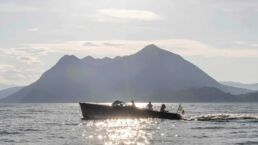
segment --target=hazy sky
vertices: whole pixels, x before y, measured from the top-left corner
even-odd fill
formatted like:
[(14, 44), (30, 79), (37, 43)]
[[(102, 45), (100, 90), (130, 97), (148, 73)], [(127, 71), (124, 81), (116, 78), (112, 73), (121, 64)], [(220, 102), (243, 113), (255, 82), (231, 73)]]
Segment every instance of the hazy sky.
[(6, 87), (20, 85), (26, 85), (38, 79), (42, 73), (54, 65), (59, 58), (65, 54), (74, 54), (81, 58), (90, 55), (96, 57), (113, 57), (119, 55), (128, 55), (136, 52), (149, 43), (154, 43), (163, 48), (175, 53), (177, 53), (198, 66), (218, 81), (234, 81), (246, 83), (258, 83), (258, 0), (0, 0), (0, 89)]

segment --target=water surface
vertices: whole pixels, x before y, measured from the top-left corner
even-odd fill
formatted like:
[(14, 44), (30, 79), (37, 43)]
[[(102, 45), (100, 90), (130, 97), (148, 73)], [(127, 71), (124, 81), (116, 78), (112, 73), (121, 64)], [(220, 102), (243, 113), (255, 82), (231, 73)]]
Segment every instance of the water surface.
[[(120, 145), (131, 144), (155, 144), (159, 145), (176, 144), (206, 145), (221, 144), (235, 144), (239, 145), (246, 144), (258, 144), (258, 104), (254, 103), (231, 103), (227, 104), (211, 103), (182, 103), (183, 106), (186, 111), (185, 120), (178, 121), (154, 119), (122, 119), (112, 120), (86, 121), (81, 120), (81, 112), (78, 104), (0, 104), (0, 144), (7, 145), (19, 144), (30, 145), (48, 145), (59, 144), (75, 145), (114, 144)], [(167, 108), (172, 112), (176, 111), (179, 104), (167, 103)], [(154, 109), (159, 109), (160, 104), (154, 104)], [(135, 104), (142, 108), (145, 104)]]

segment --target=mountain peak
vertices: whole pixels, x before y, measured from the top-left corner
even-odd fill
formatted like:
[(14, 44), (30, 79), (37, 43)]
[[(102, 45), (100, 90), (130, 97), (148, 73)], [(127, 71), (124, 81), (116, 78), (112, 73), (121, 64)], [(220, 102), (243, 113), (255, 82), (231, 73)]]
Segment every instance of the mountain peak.
[(154, 44), (150, 44), (146, 46), (142, 49), (145, 50), (151, 50), (149, 51), (161, 50), (161, 48), (160, 48)]
[(139, 54), (150, 55), (154, 54), (158, 54), (163, 51), (166, 51), (164, 50), (163, 50), (157, 46), (153, 44), (150, 44), (146, 46), (137, 53)]
[(79, 59), (74, 55), (65, 55), (60, 59)]
[(82, 59), (83, 60), (94, 60), (95, 58), (91, 56), (87, 56)]
[(66, 64), (67, 62), (67, 64), (80, 60), (79, 58), (74, 55), (65, 55), (61, 58), (60, 59), (58, 62), (59, 63)]
[(146, 46), (137, 53), (139, 55), (155, 56), (164, 55), (172, 55), (170, 54), (174, 55), (178, 56), (178, 55), (166, 50), (160, 48), (154, 44), (150, 44)]

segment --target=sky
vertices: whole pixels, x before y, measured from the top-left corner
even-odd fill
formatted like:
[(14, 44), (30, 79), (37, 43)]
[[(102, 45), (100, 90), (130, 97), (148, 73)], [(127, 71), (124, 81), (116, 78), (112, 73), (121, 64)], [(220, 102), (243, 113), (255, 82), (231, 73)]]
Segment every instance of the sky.
[(59, 58), (66, 54), (73, 54), (81, 58), (89, 55), (97, 58), (129, 55), (135, 53), (148, 44), (155, 44), (160, 47), (180, 55), (200, 68), (218, 81), (230, 81), (246, 83), (258, 83), (258, 1), (254, 0), (43, 0), (0, 0), (0, 89), (15, 86), (22, 86), (27, 85), (37, 80), (44, 72), (50, 68), (57, 62)]

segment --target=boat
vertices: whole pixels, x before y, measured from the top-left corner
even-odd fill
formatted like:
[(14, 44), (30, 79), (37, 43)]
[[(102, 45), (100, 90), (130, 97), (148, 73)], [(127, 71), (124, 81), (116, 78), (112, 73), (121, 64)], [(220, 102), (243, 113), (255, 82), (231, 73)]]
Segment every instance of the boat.
[(123, 104), (116, 105), (112, 104), (112, 106), (98, 104), (88, 103), (79, 103), (80, 105), (81, 110), (83, 118), (81, 119), (85, 120), (89, 120), (108, 119), (129, 118), (157, 118), (164, 119), (177, 120), (181, 120), (182, 118), (182, 116), (181, 115), (177, 113), (165, 112), (154, 111), (141, 108), (139, 108), (131, 106), (127, 106)]

